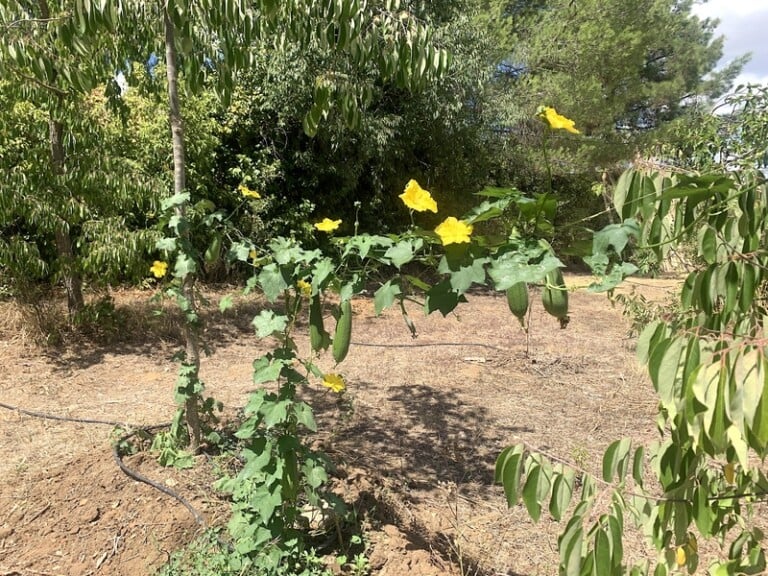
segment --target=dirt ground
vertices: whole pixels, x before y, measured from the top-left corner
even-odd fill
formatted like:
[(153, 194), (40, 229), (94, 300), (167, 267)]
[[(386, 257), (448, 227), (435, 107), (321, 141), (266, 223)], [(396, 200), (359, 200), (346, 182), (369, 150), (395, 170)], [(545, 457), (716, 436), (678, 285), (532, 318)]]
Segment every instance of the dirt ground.
[[(625, 436), (643, 442), (655, 438), (655, 395), (636, 360), (626, 318), (602, 296), (578, 292), (571, 294), (571, 323), (565, 331), (535, 301), (527, 355), (525, 335), (508, 311), (503, 296), (476, 294), (452, 316), (424, 318), (415, 306), (410, 310), (420, 335), (412, 339), (397, 309), (375, 318), (371, 299), (355, 298), (353, 345), (341, 368), (348, 381), (352, 413), (340, 413), (330, 393), (316, 383), (305, 392), (319, 414), (321, 444), (339, 464), (339, 484), (349, 498), (364, 503), (368, 513), (369, 554), (374, 575), (438, 576), (443, 574), (522, 575), (557, 574), (557, 536), (562, 526), (545, 517), (534, 525), (522, 506), (507, 510), (502, 489), (493, 483), (493, 461), (505, 446), (519, 442), (598, 472), (601, 454), (611, 441)], [(112, 459), (110, 426), (47, 420), (0, 408), (0, 576), (55, 575), (148, 575), (194, 537), (199, 528), (185, 507), (155, 489), (126, 477)], [(0, 402), (48, 414), (150, 425), (169, 420), (174, 410), (175, 344), (147, 328), (147, 338), (137, 344), (82, 344), (59, 348), (33, 346), (17, 333), (0, 332)], [(231, 328), (208, 331), (216, 350), (202, 361), (202, 374), (208, 392), (234, 412), (253, 389), (251, 363), (265, 348), (248, 329), (247, 305), (222, 318)], [(127, 465), (186, 496), (211, 526), (226, 522), (226, 501), (210, 487), (215, 477), (203, 456), (193, 472), (160, 468), (146, 452), (124, 459)], [(676, 281), (640, 279), (632, 284), (649, 298), (661, 301)], [(133, 305), (148, 294), (116, 293), (117, 307)], [(584, 278), (571, 278), (568, 283), (586, 283)], [(305, 333), (298, 344), (307, 346)]]

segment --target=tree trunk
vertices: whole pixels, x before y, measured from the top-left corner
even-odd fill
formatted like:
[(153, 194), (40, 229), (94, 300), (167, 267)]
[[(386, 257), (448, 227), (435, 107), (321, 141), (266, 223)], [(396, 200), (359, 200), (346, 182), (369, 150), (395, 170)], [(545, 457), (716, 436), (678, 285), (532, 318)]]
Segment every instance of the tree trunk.
[[(186, 188), (184, 130), (181, 115), (178, 91), (178, 73), (176, 59), (175, 36), (174, 27), (167, 8), (164, 8), (166, 63), (169, 103), (169, 116), (172, 139), (174, 179), (174, 194), (182, 194)], [(195, 385), (199, 380), (200, 356), (199, 334), (197, 321), (188, 320), (185, 315), (183, 334), (185, 341), (185, 364), (193, 369), (189, 377)], [(201, 438), (201, 428), (198, 407), (199, 394), (191, 393), (185, 400), (185, 409), (186, 423), (190, 439), (190, 448), (193, 452), (198, 450)], [(181, 291), (189, 306), (189, 312), (196, 312), (195, 285), (195, 273), (188, 273), (182, 282)], [(176, 209), (177, 216), (183, 219), (186, 211), (186, 204), (179, 204)], [(180, 233), (186, 235), (190, 234), (186, 229)]]
[[(54, 232), (58, 260), (67, 297), (69, 319), (71, 323), (75, 315), (84, 308), (84, 300), (82, 292), (82, 281), (76, 265), (69, 225), (66, 221), (60, 220)], [(64, 174), (65, 168), (65, 157), (63, 143), (63, 124), (53, 117), (53, 113), (49, 113), (49, 132), (50, 156), (53, 174), (58, 177)], [(50, 16), (47, 0), (39, 0), (38, 4), (42, 20), (48, 20)], [(55, 71), (53, 81), (55, 83)]]

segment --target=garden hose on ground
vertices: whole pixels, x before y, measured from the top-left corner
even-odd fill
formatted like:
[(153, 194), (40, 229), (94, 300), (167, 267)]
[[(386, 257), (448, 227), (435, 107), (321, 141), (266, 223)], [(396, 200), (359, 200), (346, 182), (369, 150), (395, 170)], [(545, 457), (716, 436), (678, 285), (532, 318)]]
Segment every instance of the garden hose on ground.
[(146, 484), (175, 499), (187, 509), (201, 528), (205, 528), (205, 522), (200, 513), (181, 495), (167, 487), (154, 481), (131, 469), (123, 463), (119, 448), (122, 444), (133, 436), (141, 432), (150, 432), (158, 429), (170, 427), (170, 423), (166, 423), (146, 426), (114, 421), (95, 419), (68, 417), (33, 411), (10, 405), (0, 402), (0, 408), (18, 412), (32, 417), (57, 421), (116, 426), (133, 429), (132, 431), (121, 435), (114, 444), (112, 451), (115, 462), (122, 472), (132, 479)]

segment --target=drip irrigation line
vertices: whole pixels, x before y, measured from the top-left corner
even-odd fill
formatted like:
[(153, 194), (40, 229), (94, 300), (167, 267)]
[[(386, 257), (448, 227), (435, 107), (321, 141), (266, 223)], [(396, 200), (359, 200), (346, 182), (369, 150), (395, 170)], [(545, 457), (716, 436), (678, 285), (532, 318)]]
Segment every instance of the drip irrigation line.
[(356, 346), (367, 347), (390, 348), (413, 348), (436, 347), (478, 347), (502, 351), (507, 351), (497, 346), (483, 343), (473, 342), (464, 343), (458, 342), (406, 343), (400, 344), (353, 341), (350, 343)]
[(118, 440), (113, 446), (112, 454), (116, 464), (126, 475), (135, 480), (146, 484), (175, 499), (187, 509), (201, 528), (206, 529), (205, 521), (201, 515), (188, 500), (178, 493), (167, 487), (152, 480), (138, 472), (131, 469), (122, 461), (122, 457), (119, 450), (120, 445), (138, 433), (145, 432), (155, 429), (167, 427), (169, 424), (162, 424), (148, 427), (143, 427), (123, 435)]
[(149, 432), (170, 426), (170, 423), (166, 423), (151, 425), (139, 425), (122, 422), (96, 419), (69, 417), (34, 411), (25, 409), (0, 402), (0, 407), (12, 411), (38, 418), (57, 421), (116, 426), (134, 429), (120, 436), (114, 444), (112, 450), (114, 461), (124, 474), (136, 481), (144, 483), (157, 490), (175, 499), (187, 509), (201, 528), (206, 527), (203, 517), (183, 496), (171, 489), (148, 478), (140, 473), (129, 468), (122, 460), (122, 456), (118, 447), (137, 434), (143, 432)]
[(164, 426), (168, 426), (168, 424), (149, 426), (140, 425), (123, 422), (95, 419), (81, 418), (62, 416), (41, 412), (33, 411), (10, 405), (0, 402), (0, 408), (4, 408), (11, 411), (15, 411), (23, 414), (38, 418), (58, 421), (91, 424), (97, 424), (115, 426), (134, 429), (149, 428), (155, 428)]

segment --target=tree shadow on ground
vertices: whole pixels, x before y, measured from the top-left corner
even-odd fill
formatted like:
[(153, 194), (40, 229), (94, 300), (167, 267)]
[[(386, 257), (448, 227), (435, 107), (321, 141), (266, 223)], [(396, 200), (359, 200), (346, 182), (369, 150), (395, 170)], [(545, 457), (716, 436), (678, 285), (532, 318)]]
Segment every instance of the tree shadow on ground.
[[(388, 387), (382, 392), (381, 387), (368, 382), (354, 382), (354, 388), (361, 398), (376, 398), (376, 404), (368, 407), (359, 406), (347, 421), (339, 421), (339, 411), (343, 412), (345, 402), (333, 397), (325, 391), (306, 389), (307, 399), (315, 409), (321, 430), (337, 428), (323, 446), (346, 469), (362, 468), (386, 485), (387, 489), (364, 494), (363, 503), (367, 510), (374, 509), (383, 523), (395, 522), (415, 548), (436, 551), (443, 558), (458, 564), (457, 552), (449, 533), (420, 525), (414, 515), (402, 513), (404, 502), (413, 504), (434, 502), (436, 491), (446, 494), (446, 500), (460, 489), (462, 496), (485, 501), (491, 492), (503, 508), (503, 496), (493, 487), (495, 458), (505, 446), (504, 439), (513, 434), (531, 432), (530, 428), (505, 425), (490, 418), (488, 408), (468, 402), (452, 390), (437, 389), (424, 385), (401, 385)], [(478, 576), (490, 576), (497, 571), (483, 568), (481, 559), (462, 553), (461, 561), (466, 573)], [(509, 571), (510, 576), (522, 576)]]
[[(85, 316), (69, 326), (61, 312), (52, 307), (50, 314), (59, 314), (58, 319), (47, 319), (42, 327), (49, 333), (43, 335), (43, 354), (51, 363), (60, 368), (84, 369), (102, 362), (106, 355), (144, 356), (157, 355), (159, 350), (170, 358), (184, 348), (182, 312), (171, 301), (152, 301), (148, 297), (96, 308), (87, 308)], [(263, 310), (273, 310), (279, 313), (280, 305), (271, 305), (259, 297), (237, 298), (230, 308), (221, 312), (219, 308), (219, 295), (201, 302), (200, 308), (201, 332), (201, 343), (204, 353), (215, 353), (217, 348), (224, 347), (245, 336), (254, 335), (253, 318)]]
[[(339, 431), (335, 441), (352, 451), (362, 460), (375, 464), (378, 470), (407, 482), (409, 489), (430, 488), (440, 482), (453, 482), (459, 484), (493, 485), (494, 462), (496, 456), (504, 447), (502, 439), (515, 433), (530, 432), (529, 428), (510, 426), (490, 420), (487, 408), (469, 403), (452, 390), (443, 390), (424, 385), (400, 385), (387, 388), (385, 397), (379, 399), (382, 405), (371, 409), (358, 409), (348, 424)], [(355, 387), (361, 396), (365, 396), (367, 391), (381, 388), (366, 382), (356, 382)]]

